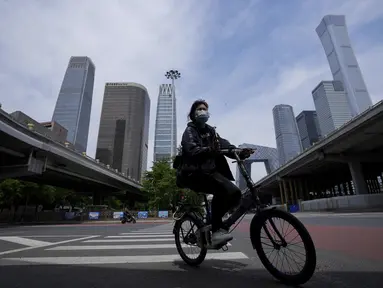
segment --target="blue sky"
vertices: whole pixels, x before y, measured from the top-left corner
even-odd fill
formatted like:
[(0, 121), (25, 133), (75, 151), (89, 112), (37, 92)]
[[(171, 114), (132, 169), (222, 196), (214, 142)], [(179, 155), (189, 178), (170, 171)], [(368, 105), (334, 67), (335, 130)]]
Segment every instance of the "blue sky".
[[(382, 79), (383, 55), (383, 0), (324, 0), (318, 1), (300, 0), (260, 0), (256, 1), (238, 0), (127, 0), (123, 1), (77, 0), (19, 0), (0, 2), (0, 101), (6, 111), (22, 110), (37, 120), (43, 121), (50, 120), (69, 58), (74, 55), (85, 55), (91, 57), (96, 66), (96, 74), (88, 149), (88, 154), (94, 157), (104, 85), (108, 81), (128, 81), (137, 82), (147, 87), (151, 100), (151, 121), (148, 159), (152, 161), (153, 151), (154, 123), (159, 84), (167, 82), (163, 73), (169, 69), (178, 69), (183, 77), (177, 83), (178, 130), (180, 139), (186, 123), (187, 110), (196, 98), (204, 98), (210, 103), (212, 116), (209, 123), (216, 125), (220, 134), (235, 144), (250, 143), (276, 147), (271, 108), (280, 103), (293, 105), (296, 116), (302, 109), (314, 109), (311, 91), (322, 80), (331, 80), (329, 66), (315, 29), (325, 14), (345, 14), (352, 44), (374, 103), (382, 99), (383, 83)], [(258, 179), (267, 173), (261, 163), (253, 164), (253, 176)]]

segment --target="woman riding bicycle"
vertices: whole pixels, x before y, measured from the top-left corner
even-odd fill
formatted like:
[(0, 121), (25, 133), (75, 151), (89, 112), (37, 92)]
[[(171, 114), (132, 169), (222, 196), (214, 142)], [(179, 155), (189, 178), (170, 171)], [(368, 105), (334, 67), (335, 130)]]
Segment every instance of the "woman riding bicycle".
[[(231, 182), (234, 178), (224, 155), (217, 153), (220, 149), (227, 149), (236, 148), (227, 140), (222, 138), (216, 133), (215, 128), (205, 123), (209, 120), (208, 103), (203, 100), (197, 100), (192, 105), (188, 116), (190, 120), (183, 134), (181, 144), (182, 148), (181, 155), (182, 160), (180, 166), (177, 170), (177, 185), (182, 188), (186, 187), (197, 192), (209, 194), (213, 194), (212, 206), (212, 244), (217, 245), (229, 241), (233, 238), (229, 233), (226, 227), (223, 226), (222, 217), (232, 208), (238, 205), (241, 196), (241, 192), (239, 188)], [(244, 149), (239, 155), (241, 159), (248, 158), (251, 153), (251, 149)], [(225, 156), (235, 159), (235, 156), (229, 153)]]

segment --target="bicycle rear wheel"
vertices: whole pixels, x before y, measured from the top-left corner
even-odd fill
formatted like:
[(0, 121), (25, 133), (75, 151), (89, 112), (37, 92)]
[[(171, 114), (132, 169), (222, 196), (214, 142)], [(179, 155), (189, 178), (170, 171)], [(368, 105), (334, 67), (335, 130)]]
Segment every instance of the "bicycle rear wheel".
[[(296, 217), (289, 213), (278, 209), (271, 209), (262, 212), (261, 216), (256, 216), (255, 222), (251, 230), (251, 236), (253, 244), (262, 263), (265, 267), (272, 275), (283, 283), (290, 285), (301, 285), (310, 280), (314, 273), (316, 268), (316, 250), (310, 234), (304, 226)], [(298, 266), (298, 262), (303, 261), (302, 265), (299, 271), (295, 273), (290, 269), (288, 272), (282, 272), (280, 268), (284, 268), (284, 262), (282, 259), (282, 265), (278, 269), (278, 262), (274, 263), (277, 256), (285, 256), (288, 263), (292, 261)], [(301, 241), (303, 244), (303, 249), (306, 255), (302, 253), (298, 253), (298, 261), (292, 259), (291, 255), (298, 246)], [(273, 218), (287, 222), (288, 225), (277, 225)], [(292, 228), (296, 231), (298, 235), (294, 236)], [(264, 243), (269, 239), (271, 243)], [(271, 249), (269, 253), (264, 250)], [(290, 244), (292, 247), (288, 248)], [(300, 237), (300, 242), (298, 237)]]

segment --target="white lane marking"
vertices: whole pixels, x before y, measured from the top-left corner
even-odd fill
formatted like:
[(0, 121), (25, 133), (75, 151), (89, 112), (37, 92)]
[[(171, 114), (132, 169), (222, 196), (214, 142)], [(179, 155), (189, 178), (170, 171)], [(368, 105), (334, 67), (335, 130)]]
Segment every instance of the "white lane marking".
[(67, 238), (76, 237), (80, 237), (93, 236), (91, 235), (86, 235), (82, 234), (84, 235), (28, 235), (23, 237), (34, 238)]
[[(138, 245), (140, 244), (136, 245), (92, 245), (70, 246), (59, 246), (51, 248), (46, 249), (44, 250), (53, 251), (71, 251), (92, 250), (124, 250), (145, 249), (167, 249), (176, 248), (175, 244), (146, 244)], [(182, 247), (190, 247), (190, 245), (183, 244)], [(226, 246), (232, 246), (229, 242)]]
[[(22, 261), (32, 263), (42, 264), (75, 265), (109, 264), (113, 264), (148, 263), (173, 262), (177, 260), (181, 260), (180, 255), (139, 255), (135, 256), (106, 256), (100, 257), (96, 256), (86, 257), (39, 257), (4, 258), (4, 260), (18, 261)], [(249, 259), (244, 253), (240, 252), (227, 252), (225, 253), (212, 253), (207, 255), (206, 258), (208, 260), (226, 260), (245, 259)]]
[(167, 231), (157, 232), (136, 232), (124, 233), (120, 233), (120, 235), (163, 235), (164, 233), (167, 234), (172, 234), (172, 231), (166, 230)]
[[(58, 242), (52, 243), (48, 245), (43, 246), (44, 247), (45, 247), (64, 244), (72, 242), (80, 241), (98, 237), (100, 237), (100, 235), (93, 235), (95, 236), (91, 236), (79, 238), (62, 241)], [(38, 246), (40, 247), (28, 247), (16, 249), (0, 252), (0, 256), (3, 255), (20, 252), (34, 249), (42, 247), (42, 246)]]
[(52, 242), (48, 242), (30, 239), (22, 237), (14, 236), (8, 236), (4, 237), (0, 237), (0, 240), (18, 244), (31, 247), (41, 247), (52, 244), (50, 243)]
[(174, 238), (175, 236), (170, 234), (152, 235), (141, 235), (138, 234), (134, 235), (128, 235), (110, 236), (105, 237), (108, 238), (155, 238), (162, 237), (160, 238), (170, 237)]
[(129, 242), (162, 242), (171, 241), (175, 241), (175, 239), (173, 238), (157, 238), (155, 239), (110, 239), (104, 240), (106, 239), (96, 240), (91, 240), (83, 241), (83, 243), (110, 243)]

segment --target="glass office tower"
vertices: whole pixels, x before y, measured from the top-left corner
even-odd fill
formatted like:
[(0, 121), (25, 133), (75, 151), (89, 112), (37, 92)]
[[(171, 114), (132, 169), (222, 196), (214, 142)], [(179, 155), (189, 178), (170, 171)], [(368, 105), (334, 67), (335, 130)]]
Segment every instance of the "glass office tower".
[(349, 106), (345, 90), (343, 85), (341, 81), (321, 81), (317, 86), (312, 92), (315, 108), (317, 113), (320, 130), (323, 137), (327, 136), (330, 133), (352, 119), (352, 115), (351, 110)]
[(316, 142), (318, 142), (321, 136), (321, 134), (317, 116), (317, 112), (315, 111), (303, 110), (296, 118), (296, 120), (301, 141), (303, 150), (308, 148)]
[(91, 112), (93, 92), (95, 72), (95, 66), (89, 57), (74, 57), (73, 55), (70, 59), (62, 84), (53, 114), (52, 121), (59, 123), (61, 125), (68, 130), (67, 138), (68, 142), (72, 143), (77, 151), (82, 152), (86, 152), (87, 146)]
[(111, 168), (117, 169), (134, 180), (141, 181), (143, 172), (147, 169), (148, 139), (149, 135), (150, 105), (150, 99), (146, 88), (140, 84), (134, 83), (106, 83), (105, 87), (96, 152), (96, 158), (105, 164), (109, 164)]
[(273, 109), (273, 114), (275, 131), (277, 148), (278, 152), (279, 162), (281, 166), (302, 152), (302, 145), (297, 125), (292, 106), (283, 104), (279, 104), (281, 105), (276, 105)]
[(354, 117), (372, 106), (372, 101), (363, 78), (359, 65), (352, 48), (344, 15), (328, 15), (323, 18), (316, 31), (320, 39), (327, 57), (333, 77), (333, 80), (342, 82), (344, 86), (344, 90), (346, 95), (352, 116)]
[(176, 110), (176, 104), (175, 89), (174, 85), (170, 84), (161, 84), (159, 88), (159, 93), (157, 107), (157, 111), (155, 131), (154, 155), (153, 159), (156, 161), (162, 158), (166, 158), (171, 157), (177, 154), (177, 133)]

